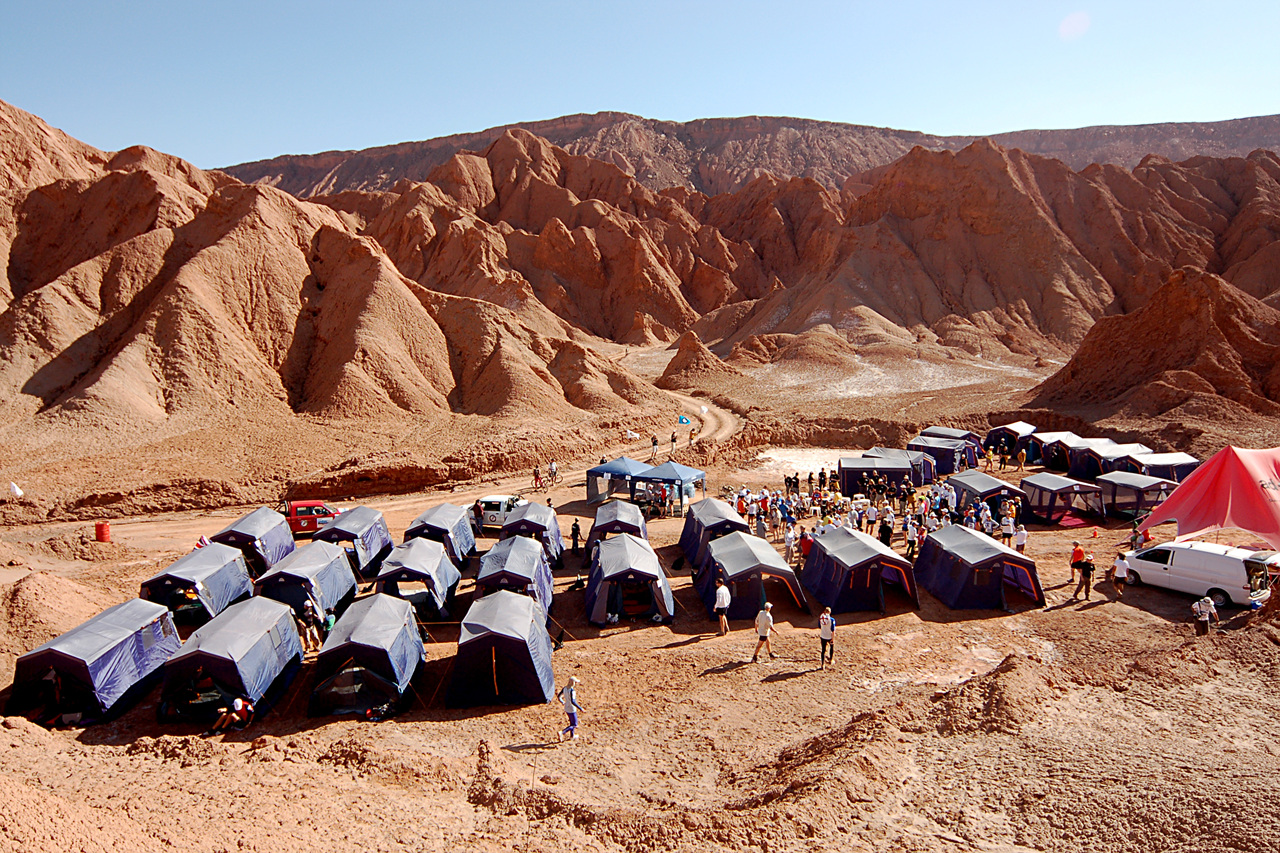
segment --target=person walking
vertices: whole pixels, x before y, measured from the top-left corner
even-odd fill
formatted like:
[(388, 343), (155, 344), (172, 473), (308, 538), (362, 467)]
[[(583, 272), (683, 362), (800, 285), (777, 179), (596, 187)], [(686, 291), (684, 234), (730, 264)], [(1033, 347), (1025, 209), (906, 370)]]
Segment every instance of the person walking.
[(835, 621), (830, 607), (825, 607), (819, 618), (820, 662), (820, 670), (825, 669), (826, 663), (833, 662), (834, 650), (834, 641)]
[(1076, 574), (1084, 560), (1084, 551), (1079, 541), (1072, 541), (1073, 548), (1070, 555), (1069, 561), (1071, 572), (1070, 582), (1076, 581)]
[(1129, 566), (1123, 550), (1117, 552), (1117, 556), (1114, 563), (1110, 574), (1116, 594), (1117, 599), (1122, 598), (1124, 586), (1126, 585), (1129, 571)]
[(1086, 601), (1090, 599), (1092, 588), (1092, 579), (1095, 569), (1092, 553), (1087, 558), (1080, 560), (1076, 566), (1079, 572), (1079, 580), (1072, 596), (1072, 600), (1078, 600), (1082, 591)]
[(1214, 624), (1220, 626), (1220, 618), (1211, 597), (1205, 596), (1192, 604), (1191, 608), (1196, 620), (1195, 629), (1196, 636), (1206, 636), (1209, 632), (1209, 619), (1213, 619)]
[(559, 732), (557, 742), (562, 742), (566, 734), (572, 739), (577, 739), (578, 715), (583, 710), (578, 701), (577, 688), (579, 681), (576, 676), (571, 676), (566, 684), (556, 693), (557, 697), (563, 704), (564, 709), (568, 717), (568, 725)]
[(716, 579), (715, 610), (719, 623), (719, 636), (725, 636), (729, 630), (727, 615), (731, 600), (731, 594), (729, 589), (722, 579)]
[(1017, 461), (1017, 471), (1021, 472), (1025, 470), (1025, 465), (1027, 454), (1026, 448), (1024, 448), (1018, 450), (1016, 457)]
[(765, 649), (771, 659), (776, 659), (777, 655), (772, 652), (770, 638), (776, 631), (773, 618), (771, 612), (772, 604), (766, 601), (756, 617), (755, 624), (758, 637), (758, 642), (753, 653), (752, 663), (758, 662), (758, 657), (761, 647)]
[(579, 520), (575, 518), (570, 531), (572, 544), (572, 552), (576, 557), (579, 553), (579, 541), (581, 534)]

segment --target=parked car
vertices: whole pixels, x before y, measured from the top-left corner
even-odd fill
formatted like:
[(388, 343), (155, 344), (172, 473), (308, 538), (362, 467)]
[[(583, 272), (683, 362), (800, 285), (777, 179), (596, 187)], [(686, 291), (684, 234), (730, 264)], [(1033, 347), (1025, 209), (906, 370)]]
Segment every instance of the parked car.
[(286, 518), (294, 537), (311, 536), (331, 519), (341, 514), (342, 510), (328, 505), (322, 500), (295, 500), (293, 501), (283, 501), (279, 510)]
[(517, 495), (490, 495), (479, 499), (483, 513), (482, 526), (501, 528), (510, 513), (520, 506), (527, 505), (529, 501)]
[(1280, 572), (1280, 553), (1273, 551), (1254, 551), (1218, 544), (1195, 541), (1166, 542), (1126, 554), (1130, 567), (1127, 583), (1143, 583), (1210, 598), (1218, 608), (1231, 603), (1242, 606), (1269, 599), (1271, 578)]

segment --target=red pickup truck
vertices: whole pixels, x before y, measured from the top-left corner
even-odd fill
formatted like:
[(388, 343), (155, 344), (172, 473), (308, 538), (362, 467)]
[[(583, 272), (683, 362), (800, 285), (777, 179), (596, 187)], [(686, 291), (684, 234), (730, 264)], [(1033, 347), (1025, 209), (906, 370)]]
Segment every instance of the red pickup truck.
[(330, 520), (340, 514), (342, 510), (330, 506), (321, 500), (283, 501), (279, 510), (287, 519), (291, 530), (295, 537), (312, 535)]

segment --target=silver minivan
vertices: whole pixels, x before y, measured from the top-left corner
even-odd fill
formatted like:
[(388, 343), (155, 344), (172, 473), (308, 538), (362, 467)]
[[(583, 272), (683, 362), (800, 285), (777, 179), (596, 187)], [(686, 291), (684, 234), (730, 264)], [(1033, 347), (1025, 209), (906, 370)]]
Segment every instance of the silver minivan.
[(1195, 541), (1165, 543), (1126, 553), (1129, 566), (1128, 583), (1143, 583), (1210, 598), (1218, 608), (1231, 603), (1248, 607), (1254, 602), (1262, 602), (1269, 598), (1271, 578), (1280, 572), (1280, 553), (1273, 551), (1254, 551), (1218, 544)]

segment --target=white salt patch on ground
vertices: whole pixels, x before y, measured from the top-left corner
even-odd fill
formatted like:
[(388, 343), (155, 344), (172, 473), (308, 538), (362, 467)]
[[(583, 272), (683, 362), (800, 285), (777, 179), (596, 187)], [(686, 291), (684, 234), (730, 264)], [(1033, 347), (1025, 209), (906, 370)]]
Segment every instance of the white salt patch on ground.
[(837, 467), (840, 457), (860, 457), (864, 451), (856, 449), (813, 448), (788, 447), (790, 448), (770, 448), (763, 451), (755, 458), (758, 465), (752, 472), (776, 474), (779, 478), (799, 472), (802, 478), (811, 471), (816, 473), (821, 467), (830, 470)]

